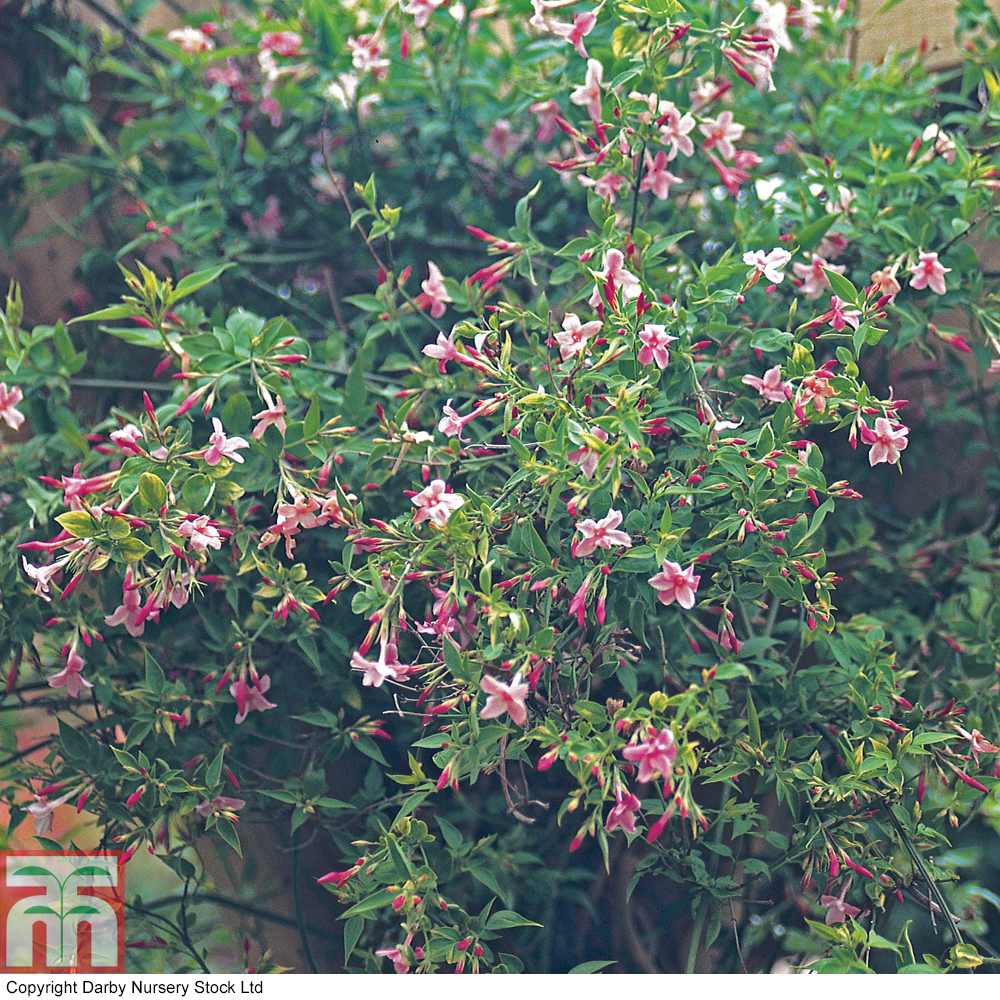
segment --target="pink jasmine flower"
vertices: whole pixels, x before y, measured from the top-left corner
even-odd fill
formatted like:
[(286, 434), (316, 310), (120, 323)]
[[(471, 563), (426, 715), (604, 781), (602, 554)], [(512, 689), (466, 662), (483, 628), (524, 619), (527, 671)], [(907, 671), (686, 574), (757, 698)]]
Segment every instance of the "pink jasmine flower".
[(845, 265), (831, 265), (823, 257), (814, 254), (809, 264), (793, 263), (792, 267), (796, 275), (802, 279), (801, 290), (808, 300), (814, 300), (819, 297), (823, 290), (831, 285), (824, 270), (830, 270), (843, 275)]
[(630, 536), (626, 533), (617, 529), (623, 518), (623, 514), (616, 510), (610, 510), (604, 518), (598, 521), (588, 518), (581, 521), (576, 527), (583, 539), (572, 542), (571, 554), (577, 558), (589, 555), (597, 548), (609, 549), (615, 546), (630, 548), (632, 544)]
[(270, 51), (282, 56), (293, 56), (298, 55), (303, 42), (302, 36), (294, 32), (288, 31), (272, 31), (263, 33), (258, 44), (259, 51)]
[(178, 535), (189, 538), (191, 550), (198, 552), (203, 551), (207, 548), (221, 549), (222, 539), (217, 529), (209, 523), (209, 517), (205, 515), (192, 518), (189, 514), (189, 519), (184, 521), (177, 529)]
[(23, 424), (25, 417), (16, 407), (23, 400), (23, 393), (20, 387), (15, 385), (8, 389), (6, 383), (0, 381), (0, 417), (11, 429), (16, 430)]
[(784, 275), (781, 270), (791, 259), (791, 253), (781, 248), (777, 248), (766, 253), (762, 250), (745, 252), (743, 256), (743, 263), (755, 268), (756, 280), (762, 275), (769, 283), (777, 284), (782, 282)]
[[(446, 303), (453, 301), (444, 286), (442, 273), (434, 262), (428, 261), (429, 278), (421, 283), (423, 294), (417, 297), (416, 302), (422, 308), (430, 307), (431, 317), (437, 319), (444, 315), (446, 308)], [(425, 348), (424, 353), (428, 353)]]
[(317, 880), (317, 884), (327, 884), (332, 883), (339, 889), (355, 874), (359, 871), (362, 866), (360, 863), (350, 869), (343, 871), (332, 871), (326, 874)]
[(527, 716), (525, 702), (530, 686), (525, 682), (521, 682), (521, 675), (519, 671), (508, 685), (492, 675), (483, 674), (480, 684), (482, 691), (488, 695), (485, 705), (479, 713), (479, 717), (488, 719), (495, 718), (506, 712), (515, 724), (522, 727), (526, 725)]
[(138, 620), (141, 607), (141, 597), (138, 589), (131, 584), (131, 568), (126, 573), (126, 577), (123, 587), (123, 602), (112, 614), (105, 617), (105, 623), (110, 626), (125, 625), (126, 629), (131, 636), (136, 637), (143, 635), (146, 619)]
[(250, 443), (241, 437), (227, 438), (220, 418), (213, 418), (212, 422), (215, 429), (210, 438), (210, 446), (204, 451), (203, 456), (207, 464), (215, 466), (225, 457), (242, 464), (245, 459), (237, 453), (237, 449), (248, 448)]
[(615, 203), (615, 195), (625, 183), (625, 177), (613, 172), (608, 172), (595, 180), (586, 176), (580, 176), (579, 181), (584, 187), (592, 187), (594, 191), (602, 200), (606, 200), (613, 204)]
[(42, 597), (44, 601), (50, 602), (49, 590), (52, 578), (64, 568), (70, 558), (68, 557), (45, 566), (39, 567), (35, 566), (28, 561), (27, 557), (22, 556), (22, 560), (25, 571), (35, 583), (34, 591), (35, 595)]
[[(598, 452), (585, 446), (570, 452), (567, 456), (567, 460), (570, 464), (579, 466), (586, 479), (591, 480), (596, 472), (599, 456)], [(608, 441), (608, 433), (601, 428), (597, 427), (589, 430), (590, 434), (604, 442)]]
[(738, 166), (728, 167), (711, 153), (705, 153), (716, 170), (722, 183), (730, 197), (735, 197), (739, 193), (740, 185), (750, 177), (749, 172)]
[(443, 415), (437, 426), (438, 431), (450, 438), (456, 437), (461, 441), (468, 440), (461, 437), (464, 426), (478, 416), (479, 411), (475, 410), (466, 416), (462, 418), (451, 405), (453, 399), (449, 398), (442, 408)]
[(896, 295), (902, 290), (896, 275), (899, 265), (898, 261), (890, 267), (888, 266), (871, 274), (872, 289), (879, 295), (890, 295), (889, 302), (892, 302)]
[(243, 808), (247, 803), (243, 800), (222, 796), (217, 796), (211, 800), (204, 800), (195, 807), (195, 811), (201, 816), (205, 818), (223, 811), (234, 812)]
[(584, 83), (577, 87), (570, 95), (570, 101), (579, 106), (586, 106), (591, 119), (595, 124), (600, 122), (602, 96), (601, 91), (603, 71), (602, 63), (594, 59), (588, 59), (588, 67)]
[(979, 753), (995, 753), (1000, 752), (1000, 748), (993, 745), (981, 735), (978, 729), (974, 729), (971, 734), (960, 726), (955, 726), (956, 729), (959, 734), (969, 741), (971, 749), (977, 768), (979, 764)]
[(658, 368), (665, 369), (669, 362), (669, 353), (666, 346), (678, 338), (667, 333), (665, 325), (646, 323), (639, 333), (639, 338), (643, 346), (639, 351), (637, 357), (640, 364), (645, 365), (655, 362)]
[(760, 395), (772, 402), (781, 402), (791, 395), (790, 384), (781, 380), (781, 367), (777, 365), (767, 371), (763, 378), (750, 374), (743, 376), (742, 382), (757, 389)]
[(690, 609), (695, 605), (696, 592), (700, 582), (700, 575), (694, 574), (694, 563), (686, 570), (682, 570), (680, 565), (669, 560), (665, 560), (662, 565), (661, 572), (648, 579), (648, 583), (657, 591), (657, 598), (665, 605), (669, 605), (675, 601), (683, 608)]
[(820, 896), (819, 904), (828, 908), (824, 923), (828, 925), (838, 922), (843, 922), (849, 918), (855, 918), (861, 913), (861, 909), (845, 902), (846, 893), (851, 884), (850, 878), (844, 884), (838, 897), (827, 895)]
[(284, 438), (286, 428), (286, 423), (285, 419), (286, 407), (279, 395), (275, 403), (267, 400), (268, 408), (252, 416), (255, 421), (259, 421), (252, 431), (252, 437), (258, 440), (263, 437), (267, 427), (273, 425)]
[(641, 803), (637, 796), (630, 792), (623, 793), (620, 783), (616, 781), (615, 788), (616, 805), (610, 811), (607, 819), (605, 828), (608, 833), (619, 827), (631, 834), (636, 833), (635, 823), (636, 819), (635, 814), (641, 807)]
[(82, 677), (80, 671), (85, 667), (85, 662), (78, 652), (75, 641), (67, 657), (67, 661), (63, 670), (49, 677), (48, 681), (49, 687), (65, 687), (67, 696), (71, 698), (77, 698), (85, 687), (90, 689), (93, 685)]
[(706, 118), (698, 127), (706, 138), (702, 144), (702, 148), (707, 151), (716, 147), (724, 159), (732, 159), (735, 153), (735, 148), (732, 144), (741, 138), (744, 132), (744, 126), (733, 122), (733, 115), (731, 111), (727, 110), (721, 112), (716, 120)]
[(379, 949), (375, 951), (375, 955), (389, 958), (393, 965), (394, 969), (397, 974), (406, 974), (409, 970), (409, 965), (400, 950), (400, 946), (392, 946)]
[(753, 0), (751, 7), (760, 14), (754, 26), (759, 32), (770, 37), (776, 46), (784, 49), (790, 52), (794, 50), (792, 43), (787, 31), (787, 8), (784, 2), (777, 2), (771, 5), (765, 0)]
[[(833, 374), (826, 369), (821, 369), (803, 378), (797, 395), (798, 404), (812, 402), (817, 413), (825, 413), (826, 403), (826, 398), (832, 398), (836, 396), (835, 389), (828, 383)], [(804, 456), (801, 461), (806, 464)]]
[(943, 295), (947, 291), (945, 282), (944, 275), (952, 270), (940, 264), (937, 253), (920, 253), (918, 263), (909, 268), (913, 276), (910, 280), (910, 287), (918, 290), (930, 287), (937, 295)]
[(124, 452), (131, 455), (142, 455), (142, 449), (139, 443), (143, 437), (142, 433), (136, 425), (130, 424), (111, 433), (110, 437), (112, 442)]
[(688, 134), (696, 127), (696, 121), (690, 113), (686, 113), (682, 116), (674, 104), (668, 101), (661, 101), (658, 105), (658, 111), (660, 116), (657, 120), (661, 139), (665, 143), (669, 143), (670, 147), (667, 157), (668, 161), (674, 160), (679, 152), (688, 157), (694, 155), (694, 145)]
[(595, 309), (601, 302), (601, 288), (610, 283), (617, 289), (621, 289), (626, 299), (637, 298), (641, 291), (639, 279), (624, 267), (625, 256), (619, 249), (612, 249), (605, 252), (604, 257), (604, 268), (594, 276), (598, 283), (588, 303)]
[(440, 479), (435, 479), (423, 490), (411, 498), (411, 503), (418, 508), (413, 518), (413, 523), (418, 524), (429, 519), (440, 528), (445, 528), (451, 515), (465, 503), (465, 498), (448, 491), (447, 483)]
[(647, 148), (645, 155), (645, 173), (640, 184), (640, 192), (652, 191), (659, 200), (666, 200), (669, 196), (670, 186), (677, 183), (681, 183), (682, 179), (666, 169), (669, 161), (665, 150), (659, 150), (654, 158)]
[(578, 625), (582, 627), (585, 620), (585, 608), (587, 595), (592, 579), (592, 575), (588, 575), (576, 592), (571, 600), (569, 608), (569, 613), (576, 616)]
[(175, 44), (183, 51), (189, 54), (196, 54), (214, 49), (214, 42), (199, 29), (189, 26), (172, 30), (166, 35), (167, 40)]
[(866, 443), (871, 445), (869, 460), (871, 466), (884, 462), (893, 464), (899, 461), (901, 451), (907, 447), (908, 428), (900, 424), (895, 425), (885, 417), (880, 417), (875, 420), (874, 432), (862, 423), (860, 429), (862, 438)]
[(264, 694), (270, 689), (270, 675), (260, 675), (249, 688), (244, 678), (230, 685), (230, 694), (236, 699), (238, 711), (234, 721), (238, 724), (243, 722), (250, 711), (265, 711), (277, 706), (265, 699)]
[(848, 304), (834, 294), (831, 298), (831, 309), (825, 314), (813, 321), (810, 326), (827, 322), (837, 331), (843, 331), (846, 324), (857, 330), (861, 320), (860, 310), (843, 308)]
[(447, 337), (439, 331), (435, 345), (426, 345), (422, 350), (423, 354), (438, 360), (438, 369), (440, 374), (446, 374), (446, 362), (450, 360), (457, 360), (464, 363), (464, 357), (458, 351), (454, 340), (455, 330)]
[(377, 35), (369, 34), (362, 34), (356, 38), (352, 37), (348, 38), (346, 45), (352, 56), (352, 62), (355, 69), (362, 73), (372, 71), (377, 78), (384, 78), (390, 65), (390, 61), (384, 57), (385, 49), (384, 43)]
[(956, 148), (954, 142), (946, 135), (935, 122), (925, 128), (922, 134), (923, 141), (934, 141), (933, 151), (944, 158), (948, 164), (953, 164), (956, 157)]
[(566, 313), (562, 323), (562, 330), (555, 333), (555, 339), (559, 346), (562, 360), (565, 361), (581, 353), (586, 346), (589, 338), (599, 333), (603, 324), (597, 320), (581, 324), (578, 314), (572, 313)]
[(441, 6), (444, 0), (406, 0), (400, 7), (404, 12), (413, 15), (415, 19), (415, 27), (420, 29), (425, 28), (430, 16), (437, 8)]
[(382, 640), (380, 647), (380, 653), (377, 661), (371, 661), (363, 658), (358, 650), (353, 653), (351, 663), (352, 669), (364, 671), (363, 686), (381, 687), (385, 680), (404, 681), (415, 668), (409, 665), (400, 663), (397, 654), (397, 647), (395, 643)]
[(582, 58), (588, 58), (588, 54), (583, 44), (583, 38), (592, 31), (596, 23), (598, 13), (602, 4), (593, 10), (575, 15), (572, 25), (553, 20), (550, 24), (550, 31), (571, 44)]
[(665, 726), (657, 735), (651, 735), (656, 731), (650, 726), (651, 739), (647, 742), (626, 746), (622, 752), (623, 757), (630, 762), (639, 762), (639, 769), (637, 780), (641, 783), (645, 783), (662, 776), (668, 783), (672, 776), (672, 767), (678, 752), (677, 744), (670, 728)]
[(421, 633), (442, 636), (458, 632), (457, 644), (461, 650), (478, 634), (478, 627), (475, 622), (476, 612), (474, 598), (468, 594), (465, 609), (459, 615), (457, 603), (454, 598), (447, 599), (447, 593), (437, 588), (431, 587), (431, 592), (437, 599), (433, 604), (423, 623), (416, 624), (416, 630)]
[(510, 122), (505, 119), (498, 119), (491, 129), (487, 137), (482, 144), (484, 149), (498, 160), (502, 160), (518, 149), (520, 142), (514, 133)]
[(35, 795), (35, 802), (25, 806), (24, 810), (32, 815), (35, 835), (43, 836), (51, 830), (53, 823), (53, 813), (56, 808), (63, 804), (76, 794), (75, 789), (65, 795), (53, 801), (49, 801), (46, 797), (38, 794)]
[(549, 142), (555, 135), (558, 128), (556, 119), (562, 111), (554, 98), (544, 102), (536, 102), (529, 106), (529, 111), (535, 115), (539, 124), (535, 137), (538, 142), (542, 143)]

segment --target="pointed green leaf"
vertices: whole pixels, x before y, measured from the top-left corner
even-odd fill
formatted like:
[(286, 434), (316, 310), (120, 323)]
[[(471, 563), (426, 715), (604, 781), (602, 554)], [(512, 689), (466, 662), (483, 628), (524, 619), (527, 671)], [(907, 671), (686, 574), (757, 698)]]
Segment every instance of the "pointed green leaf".
[(154, 473), (144, 472), (139, 476), (137, 496), (141, 510), (159, 511), (167, 501), (167, 489), (161, 478)]

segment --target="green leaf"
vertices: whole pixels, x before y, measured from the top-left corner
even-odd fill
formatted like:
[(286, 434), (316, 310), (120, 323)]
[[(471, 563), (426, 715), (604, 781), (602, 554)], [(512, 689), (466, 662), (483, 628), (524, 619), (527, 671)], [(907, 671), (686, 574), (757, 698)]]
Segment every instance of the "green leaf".
[(761, 734), (758, 714), (752, 697), (748, 689), (747, 696), (748, 725), (750, 736), (755, 746), (759, 747), (761, 744)]
[(138, 483), (138, 498), (140, 509), (158, 511), (167, 501), (167, 489), (161, 478), (154, 473), (145, 472), (140, 475)]
[(252, 416), (250, 403), (242, 392), (237, 392), (230, 397), (223, 408), (221, 416), (222, 423), (228, 433), (238, 435), (244, 433), (250, 428)]
[(201, 473), (196, 473), (186, 480), (181, 490), (184, 501), (194, 514), (201, 514), (214, 491), (214, 482)]
[(359, 915), (354, 915), (347, 920), (344, 927), (344, 953), (345, 963), (350, 957), (361, 935), (364, 925), (364, 918)]
[(101, 530), (100, 523), (85, 511), (69, 511), (59, 515), (55, 519), (62, 527), (76, 537), (84, 538), (96, 536)]
[(843, 301), (851, 304), (858, 305), (858, 293), (852, 283), (842, 275), (828, 268), (822, 268), (830, 282), (833, 292)]
[(364, 375), (367, 365), (364, 356), (360, 356), (352, 367), (347, 378), (344, 391), (345, 399), (345, 408), (348, 413), (355, 414), (359, 412), (365, 403), (367, 392), (364, 380)]
[(145, 655), (145, 684), (150, 693), (158, 698), (161, 697), (165, 686), (165, 677), (161, 668), (147, 649)]
[(543, 925), (529, 920), (513, 911), (509, 910), (500, 910), (490, 916), (486, 924), (487, 930), (497, 930), (519, 926), (534, 926), (539, 927)]
[(243, 856), (235, 826), (231, 821), (220, 817), (217, 820), (215, 828), (226, 843), (241, 857)]
[(350, 907), (342, 916), (342, 918), (348, 918), (358, 915), (367, 913), (384, 908), (390, 904), (390, 898), (383, 889), (379, 891), (369, 896)]
[[(206, 787), (211, 790), (218, 786), (221, 780), (225, 750), (224, 746), (218, 753), (209, 766), (206, 773)], [(293, 798), (287, 801), (295, 801)]]
[(182, 298), (191, 295), (196, 291), (214, 281), (226, 270), (234, 266), (233, 262), (194, 272), (182, 278), (167, 299), (167, 304), (171, 306)]
[(319, 430), (321, 415), (321, 410), (318, 396), (313, 398), (303, 422), (302, 434), (304, 439), (312, 438)]
[(470, 874), (497, 896), (502, 897), (503, 893), (491, 869), (484, 866), (478, 866), (468, 865), (467, 870)]
[(461, 832), (452, 824), (439, 815), (436, 820), (448, 845), (452, 850), (456, 850), (460, 848), (464, 842), (464, 838)]
[(614, 960), (591, 960), (579, 964), (570, 969), (568, 974), (583, 974), (587, 975), (596, 973), (608, 966), (615, 964)]
[(128, 318), (132, 318), (138, 311), (136, 307), (127, 305), (117, 305), (108, 307), (98, 311), (81, 316), (75, 317), (70, 319), (68, 325), (81, 322), (97, 322), (109, 320), (116, 320)]

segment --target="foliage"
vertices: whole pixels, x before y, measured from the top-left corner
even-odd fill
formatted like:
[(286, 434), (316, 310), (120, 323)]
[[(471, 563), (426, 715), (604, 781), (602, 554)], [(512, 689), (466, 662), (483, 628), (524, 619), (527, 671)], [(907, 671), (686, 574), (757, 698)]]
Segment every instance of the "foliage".
[[(130, 207), (107, 225), (121, 251), (94, 248), (80, 264), (97, 308), (29, 331), (13, 289), (1, 324), (8, 375), (0, 414), (15, 430), (25, 407), (34, 436), (6, 447), (1, 633), (10, 711), (46, 706), (60, 720), (40, 759), (13, 752), (4, 762), (13, 829), (30, 813), (44, 835), (56, 796), (84, 799), (107, 844), (149, 849), (185, 881), (194, 906), (203, 874), (190, 844), (204, 830), (240, 851), (239, 817), (279, 818), (293, 849), (322, 836), (345, 867), (295, 873), (326, 885), (344, 926), (343, 952), (315, 967), (407, 971), (597, 971), (586, 959), (616, 960), (624, 972), (765, 969), (782, 951), (823, 971), (959, 971), (993, 960), (983, 903), (997, 900), (948, 850), (968, 827), (993, 844), (999, 631), (995, 510), (965, 495), (909, 521), (893, 511), (893, 465), (958, 462), (933, 450), (940, 426), (955, 422), (987, 485), (997, 480), (995, 289), (973, 246), (994, 233), (995, 20), (971, 1), (960, 8), (960, 28), (982, 30), (953, 94), (910, 53), (857, 69), (839, 55), (850, 17), (841, 9), (669, 2), (465, 7), (410, 0), (401, 5), (305, 3), (135, 41), (44, 29), (64, 61), (51, 110), (7, 114), (22, 160), (17, 182), (40, 194), (89, 176), (95, 209)], [(85, 421), (69, 391), (100, 331), (158, 365), (140, 403)], [(600, 926), (603, 893), (611, 937), (573, 943), (559, 936), (557, 914), (571, 906)], [(205, 965), (182, 916), (157, 931), (163, 947)], [(674, 908), (669, 928), (639, 929), (642, 913)], [(908, 365), (923, 401), (898, 399)]]

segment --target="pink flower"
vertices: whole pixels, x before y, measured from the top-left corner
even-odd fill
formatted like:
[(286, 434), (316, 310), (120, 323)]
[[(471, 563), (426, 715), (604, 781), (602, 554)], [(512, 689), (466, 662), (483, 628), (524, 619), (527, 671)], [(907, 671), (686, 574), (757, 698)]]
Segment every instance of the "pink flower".
[(614, 204), (616, 194), (627, 181), (624, 177), (614, 172), (608, 172), (595, 180), (584, 175), (579, 178), (581, 184), (586, 187), (592, 187), (595, 193), (602, 199)]
[(475, 410), (466, 416), (462, 418), (451, 405), (453, 399), (449, 398), (442, 408), (443, 415), (437, 426), (438, 431), (450, 438), (455, 436), (461, 441), (468, 440), (461, 437), (464, 426), (478, 416), (479, 411)]
[(286, 428), (285, 415), (286, 409), (282, 399), (278, 396), (276, 402), (269, 402), (268, 408), (252, 416), (255, 421), (259, 421), (252, 431), (252, 438), (257, 439), (262, 438), (268, 426), (274, 426), (284, 438)]
[(859, 310), (844, 309), (847, 304), (836, 295), (831, 295), (831, 310), (811, 322), (809, 326), (828, 322), (838, 332), (843, 331), (845, 325), (849, 325), (856, 330), (860, 326), (861, 314)]
[(952, 270), (940, 264), (937, 253), (920, 253), (918, 263), (909, 268), (913, 276), (910, 280), (910, 287), (918, 290), (930, 287), (937, 295), (943, 295), (947, 292), (944, 275)]
[(536, 102), (529, 106), (529, 111), (535, 115), (539, 124), (535, 138), (540, 143), (548, 142), (554, 137), (558, 127), (556, 120), (562, 111), (554, 98), (544, 102)]
[(258, 44), (258, 50), (263, 51), (271, 51), (282, 56), (293, 56), (298, 55), (303, 42), (302, 36), (294, 32), (288, 31), (272, 31), (263, 33)]
[(570, 98), (571, 103), (581, 106), (586, 106), (591, 119), (595, 124), (600, 122), (602, 97), (601, 91), (603, 71), (603, 65), (595, 59), (588, 59), (588, 67), (584, 83), (579, 86), (571, 93)]
[(222, 796), (217, 796), (211, 800), (204, 800), (195, 807), (195, 811), (201, 816), (205, 818), (223, 811), (232, 812), (242, 809), (247, 803), (243, 800)]
[(24, 810), (32, 815), (35, 835), (43, 836), (51, 830), (53, 823), (53, 811), (77, 793), (75, 789), (58, 799), (50, 802), (46, 797), (38, 794), (35, 795), (35, 802), (25, 806)]
[(20, 387), (15, 385), (8, 390), (6, 383), (0, 382), (0, 417), (11, 429), (16, 430), (23, 424), (25, 417), (16, 407), (23, 400), (23, 393)]
[(49, 589), (53, 577), (63, 569), (69, 560), (69, 556), (63, 559), (45, 566), (39, 567), (35, 566), (28, 561), (27, 557), (22, 556), (22, 560), (25, 570), (31, 579), (35, 581), (34, 593), (50, 603)]
[(236, 699), (238, 711), (234, 721), (238, 724), (242, 723), (250, 711), (265, 711), (277, 706), (265, 699), (264, 694), (270, 689), (270, 675), (260, 675), (249, 688), (244, 678), (230, 685), (230, 694)]
[(112, 442), (124, 452), (130, 455), (142, 455), (142, 449), (139, 444), (143, 437), (142, 433), (136, 425), (130, 424), (111, 433), (110, 437)]
[(664, 150), (659, 150), (654, 158), (647, 148), (645, 155), (645, 173), (640, 184), (640, 192), (652, 191), (659, 200), (666, 200), (669, 196), (669, 191), (672, 184), (681, 183), (682, 179), (666, 169), (669, 160), (667, 154)]
[(447, 483), (440, 479), (435, 479), (423, 490), (411, 498), (411, 503), (418, 508), (413, 518), (413, 523), (418, 524), (426, 520), (430, 519), (432, 523), (442, 528), (446, 526), (451, 515), (465, 503), (465, 498), (448, 491)]
[(739, 194), (740, 185), (750, 177), (749, 171), (738, 165), (729, 168), (711, 153), (706, 153), (709, 160), (718, 173), (720, 181), (725, 188), (730, 197), (735, 197)]
[(172, 30), (166, 35), (167, 40), (175, 44), (183, 51), (189, 54), (195, 54), (212, 50), (215, 46), (211, 39), (198, 29), (190, 26)]
[(610, 833), (619, 826), (628, 833), (632, 834), (636, 833), (635, 823), (636, 819), (635, 814), (641, 807), (641, 803), (637, 796), (630, 792), (623, 793), (620, 784), (616, 781), (615, 790), (616, 804), (609, 813), (605, 827), (606, 831)]
[(250, 443), (241, 437), (227, 438), (220, 418), (213, 418), (212, 422), (215, 429), (210, 438), (210, 446), (204, 451), (203, 456), (207, 464), (215, 466), (225, 457), (242, 464), (245, 459), (237, 453), (237, 449), (248, 448)]
[(1000, 752), (1000, 748), (993, 745), (982, 736), (978, 729), (974, 729), (971, 734), (960, 726), (956, 726), (958, 733), (970, 742), (970, 749), (974, 758), (976, 766), (979, 766), (979, 753), (995, 753)]
[(680, 565), (669, 560), (664, 560), (661, 572), (648, 579), (648, 583), (657, 591), (657, 598), (665, 605), (669, 605), (675, 601), (683, 608), (690, 609), (695, 605), (696, 592), (700, 582), (700, 575), (694, 574), (694, 563), (686, 570), (682, 571)]
[(880, 417), (875, 420), (874, 431), (870, 430), (866, 425), (862, 424), (860, 429), (862, 438), (866, 443), (871, 445), (869, 460), (871, 466), (884, 462), (893, 464), (899, 461), (901, 451), (907, 447), (908, 428), (900, 424), (895, 425), (885, 417)]
[(401, 5), (401, 9), (406, 13), (413, 15), (415, 19), (415, 27), (421, 29), (425, 27), (431, 15), (445, 0), (407, 0)]
[(131, 568), (126, 573), (126, 577), (123, 587), (123, 602), (112, 614), (105, 617), (105, 623), (110, 626), (115, 626), (124, 624), (128, 633), (134, 637), (140, 636), (144, 633), (145, 620), (138, 620), (141, 607), (141, 598), (138, 588), (131, 586)]
[(434, 345), (427, 345), (422, 349), (422, 353), (438, 360), (438, 369), (440, 374), (446, 374), (446, 362), (450, 360), (459, 360), (461, 364), (465, 359), (458, 351), (454, 341), (454, 331), (447, 337), (442, 333), (438, 333), (437, 340)]
[(596, 548), (610, 549), (614, 546), (631, 547), (632, 543), (630, 536), (626, 533), (617, 529), (623, 518), (623, 513), (612, 509), (604, 518), (598, 521), (588, 518), (581, 521), (577, 526), (582, 538), (573, 542), (571, 548), (571, 555), (578, 558), (592, 554)]
[(790, 384), (781, 380), (781, 370), (780, 365), (767, 370), (763, 378), (749, 374), (742, 377), (743, 383), (756, 388), (761, 396), (773, 402), (781, 402), (785, 399), (790, 397), (791, 393)]
[(616, 289), (621, 289), (626, 299), (637, 298), (641, 291), (639, 279), (624, 267), (624, 255), (619, 249), (612, 249), (605, 252), (604, 259), (604, 268), (594, 275), (598, 284), (588, 303), (595, 309), (601, 302), (601, 288), (611, 283)]
[(690, 113), (686, 113), (682, 116), (674, 104), (668, 101), (661, 101), (658, 105), (658, 110), (660, 117), (656, 120), (659, 127), (661, 140), (665, 143), (669, 143), (671, 147), (667, 155), (667, 161), (674, 160), (679, 152), (689, 157), (694, 154), (694, 145), (688, 134), (696, 127), (696, 121)]
[(493, 126), (482, 144), (484, 149), (498, 160), (503, 160), (518, 149), (520, 141), (514, 132), (510, 122), (505, 119), (498, 119)]
[(569, 614), (575, 615), (579, 626), (583, 626), (585, 619), (585, 614), (586, 598), (592, 579), (592, 575), (588, 575), (576, 592), (571, 600), (569, 607)]
[(871, 274), (872, 289), (879, 295), (890, 295), (889, 302), (892, 302), (896, 295), (902, 290), (896, 275), (899, 265), (899, 261), (890, 267), (885, 267)]
[(588, 54), (583, 44), (583, 38), (593, 30), (597, 20), (597, 13), (600, 8), (594, 9), (596, 10), (575, 14), (572, 25), (557, 21), (551, 21), (550, 26), (551, 32), (563, 38), (573, 46), (582, 58), (588, 58)]
[(525, 700), (530, 686), (525, 682), (521, 682), (521, 675), (519, 671), (508, 685), (492, 675), (483, 674), (480, 684), (482, 690), (488, 697), (485, 705), (479, 714), (479, 718), (495, 718), (506, 712), (517, 726), (525, 726), (527, 718)]
[[(417, 304), (422, 308), (429, 307), (432, 318), (440, 318), (446, 312), (446, 303), (453, 301), (445, 288), (441, 272), (435, 263), (428, 261), (429, 278), (421, 283), (423, 294), (416, 299)], [(424, 353), (429, 353), (425, 348)]]
[(724, 159), (732, 159), (735, 153), (735, 148), (732, 144), (741, 138), (744, 132), (744, 126), (733, 122), (733, 115), (731, 111), (727, 110), (721, 112), (716, 120), (706, 119), (699, 125), (699, 129), (706, 138), (702, 144), (702, 148), (707, 151), (716, 147)]
[[(585, 446), (571, 452), (567, 456), (567, 460), (570, 464), (580, 466), (586, 479), (592, 479), (596, 471), (600, 453)], [(608, 434), (600, 427), (589, 429), (590, 434), (605, 443), (608, 439)]]
[(600, 332), (603, 324), (598, 320), (592, 321), (582, 324), (577, 314), (573, 313), (566, 313), (563, 320), (561, 331), (556, 332), (555, 339), (559, 346), (562, 360), (565, 361), (581, 353), (586, 346), (589, 338)]
[(353, 67), (361, 73), (372, 71), (377, 78), (384, 78), (390, 65), (390, 61), (384, 57), (385, 49), (385, 44), (377, 34), (362, 34), (356, 38), (352, 37), (348, 38), (346, 45), (352, 56)]
[(404, 681), (415, 668), (410, 665), (399, 663), (396, 644), (392, 642), (382, 641), (380, 645), (380, 652), (377, 662), (364, 659), (358, 651), (353, 652), (351, 663), (352, 669), (364, 671), (363, 686), (369, 686), (380, 687), (386, 679), (397, 681)]
[[(665, 727), (647, 742), (626, 746), (621, 753), (627, 761), (640, 763), (637, 779), (641, 784), (661, 777), (670, 782), (672, 774), (672, 766), (677, 757), (678, 749), (672, 732), (669, 727)], [(655, 731), (650, 726), (650, 735)]]
[(932, 123), (925, 128), (922, 134), (922, 141), (934, 141), (933, 151), (944, 158), (948, 164), (953, 164), (956, 157), (956, 148), (954, 142), (946, 133), (942, 132), (936, 123)]
[(824, 922), (828, 925), (838, 922), (842, 922), (849, 918), (855, 918), (861, 913), (861, 909), (845, 902), (846, 893), (851, 884), (850, 879), (846, 880), (838, 897), (830, 895), (822, 895), (819, 901), (820, 905), (827, 907), (828, 911)]
[(71, 698), (77, 698), (85, 687), (90, 689), (93, 685), (81, 676), (80, 671), (85, 667), (85, 662), (78, 652), (75, 642), (68, 653), (66, 665), (63, 670), (49, 677), (48, 681), (49, 687), (65, 687), (67, 696)]
[(830, 286), (825, 270), (833, 271), (842, 275), (845, 269), (845, 265), (831, 265), (822, 257), (814, 254), (809, 264), (793, 263), (792, 267), (796, 275), (802, 279), (801, 290), (809, 300), (814, 300), (819, 297), (824, 289)]
[(379, 949), (375, 951), (375, 955), (389, 958), (393, 965), (394, 969), (397, 974), (406, 974), (409, 970), (409, 965), (405, 958), (400, 951), (400, 946), (393, 946)]
[(781, 248), (777, 248), (766, 253), (762, 250), (745, 252), (743, 256), (743, 262), (748, 265), (754, 267), (758, 280), (761, 275), (769, 282), (776, 284), (782, 282), (784, 275), (781, 270), (791, 259), (791, 253)]
[(178, 535), (190, 538), (190, 546), (193, 551), (203, 551), (207, 548), (219, 550), (222, 542), (221, 537), (217, 529), (209, 523), (209, 519), (207, 515), (192, 518), (189, 514), (189, 519), (184, 521), (177, 529)]
[(643, 346), (639, 351), (637, 357), (640, 364), (645, 365), (655, 362), (658, 368), (665, 369), (669, 362), (669, 353), (666, 346), (678, 338), (667, 333), (664, 325), (646, 323), (639, 333), (639, 338)]

